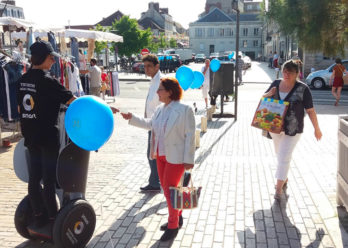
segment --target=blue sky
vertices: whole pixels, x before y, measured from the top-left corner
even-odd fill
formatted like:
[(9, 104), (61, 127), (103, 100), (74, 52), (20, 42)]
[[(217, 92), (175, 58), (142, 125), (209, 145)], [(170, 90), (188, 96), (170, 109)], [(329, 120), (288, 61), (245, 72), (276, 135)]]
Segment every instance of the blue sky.
[[(69, 21), (71, 25), (75, 25), (94, 24), (118, 10), (125, 14), (137, 19), (140, 19), (140, 14), (148, 9), (148, 1), (144, 0), (60, 0), (16, 0), (16, 5), (24, 8), (24, 12), (26, 19), (42, 25), (55, 27), (68, 25)], [(203, 12), (205, 7), (205, 0), (158, 0), (154, 2), (159, 2), (161, 8), (169, 8), (169, 14), (172, 15), (173, 19), (187, 28), (189, 23), (197, 20), (199, 14)]]

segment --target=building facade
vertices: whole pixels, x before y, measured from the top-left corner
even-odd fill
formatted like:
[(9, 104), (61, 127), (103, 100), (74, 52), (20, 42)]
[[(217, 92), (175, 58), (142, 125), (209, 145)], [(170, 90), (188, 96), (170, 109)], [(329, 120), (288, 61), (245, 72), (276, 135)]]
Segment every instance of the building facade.
[(12, 17), (21, 19), (25, 19), (23, 8), (21, 7), (16, 6), (16, 5), (15, 1), (7, 1), (3, 0), (0, 4), (0, 17)]
[[(212, 53), (217, 52), (222, 53), (226, 51), (232, 51), (236, 50), (236, 14), (232, 12), (228, 13), (215, 6), (209, 9), (209, 13), (205, 14), (203, 13), (198, 20), (189, 24), (190, 47), (196, 53), (204, 53), (207, 57)], [(263, 22), (259, 19), (259, 14), (255, 13), (241, 13), (240, 15), (239, 50), (250, 57), (252, 59), (258, 58), (262, 52), (262, 26)], [(211, 4), (211, 0), (206, 2)]]

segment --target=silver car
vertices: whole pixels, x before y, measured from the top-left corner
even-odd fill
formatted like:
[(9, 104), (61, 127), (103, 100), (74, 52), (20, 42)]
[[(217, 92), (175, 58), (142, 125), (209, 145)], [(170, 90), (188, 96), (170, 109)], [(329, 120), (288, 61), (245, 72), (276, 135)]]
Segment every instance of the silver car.
[[(329, 86), (329, 81), (335, 64), (333, 64), (326, 69), (324, 70), (320, 70), (310, 73), (305, 80), (306, 84), (311, 86), (315, 89), (322, 89)], [(342, 60), (342, 63), (348, 71), (348, 60)]]

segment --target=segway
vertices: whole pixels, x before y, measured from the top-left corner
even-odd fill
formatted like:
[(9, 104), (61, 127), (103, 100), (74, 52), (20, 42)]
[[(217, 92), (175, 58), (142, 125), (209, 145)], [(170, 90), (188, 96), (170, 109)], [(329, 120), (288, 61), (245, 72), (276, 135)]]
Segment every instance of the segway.
[[(85, 196), (89, 159), (90, 152), (80, 148), (71, 142), (61, 150), (58, 158), (57, 167), (57, 182), (58, 186), (56, 190), (60, 205), (59, 211), (53, 224), (52, 230), (49, 228), (42, 230), (28, 229), (34, 218), (28, 196), (25, 197), (19, 204), (16, 210), (14, 219), (17, 232), (25, 238), (32, 240), (39, 240), (53, 242), (56, 247), (63, 248), (76, 248), (85, 247), (92, 236), (95, 228), (96, 220), (96, 216), (93, 207), (85, 200)], [(24, 145), (23, 138), (16, 146), (14, 154), (14, 170), (19, 179), (25, 182), (29, 182), (28, 169), (29, 156), (28, 151)]]

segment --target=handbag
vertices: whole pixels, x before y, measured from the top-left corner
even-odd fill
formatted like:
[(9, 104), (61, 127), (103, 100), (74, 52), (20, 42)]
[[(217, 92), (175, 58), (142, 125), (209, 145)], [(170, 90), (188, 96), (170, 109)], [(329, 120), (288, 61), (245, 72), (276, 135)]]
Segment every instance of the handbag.
[(279, 134), (282, 130), (286, 113), (289, 106), (289, 102), (281, 100), (277, 100), (272, 98), (266, 98), (262, 97), (260, 101), (253, 118), (251, 125), (257, 128), (270, 132)]
[(170, 201), (173, 208), (178, 210), (187, 209), (192, 209), (197, 207), (202, 187), (197, 188), (193, 186), (192, 177), (191, 175), (190, 178), (190, 185), (189, 187), (185, 187), (183, 186), (184, 180), (184, 175), (183, 175), (178, 186), (179, 187), (169, 187), (170, 193)]

